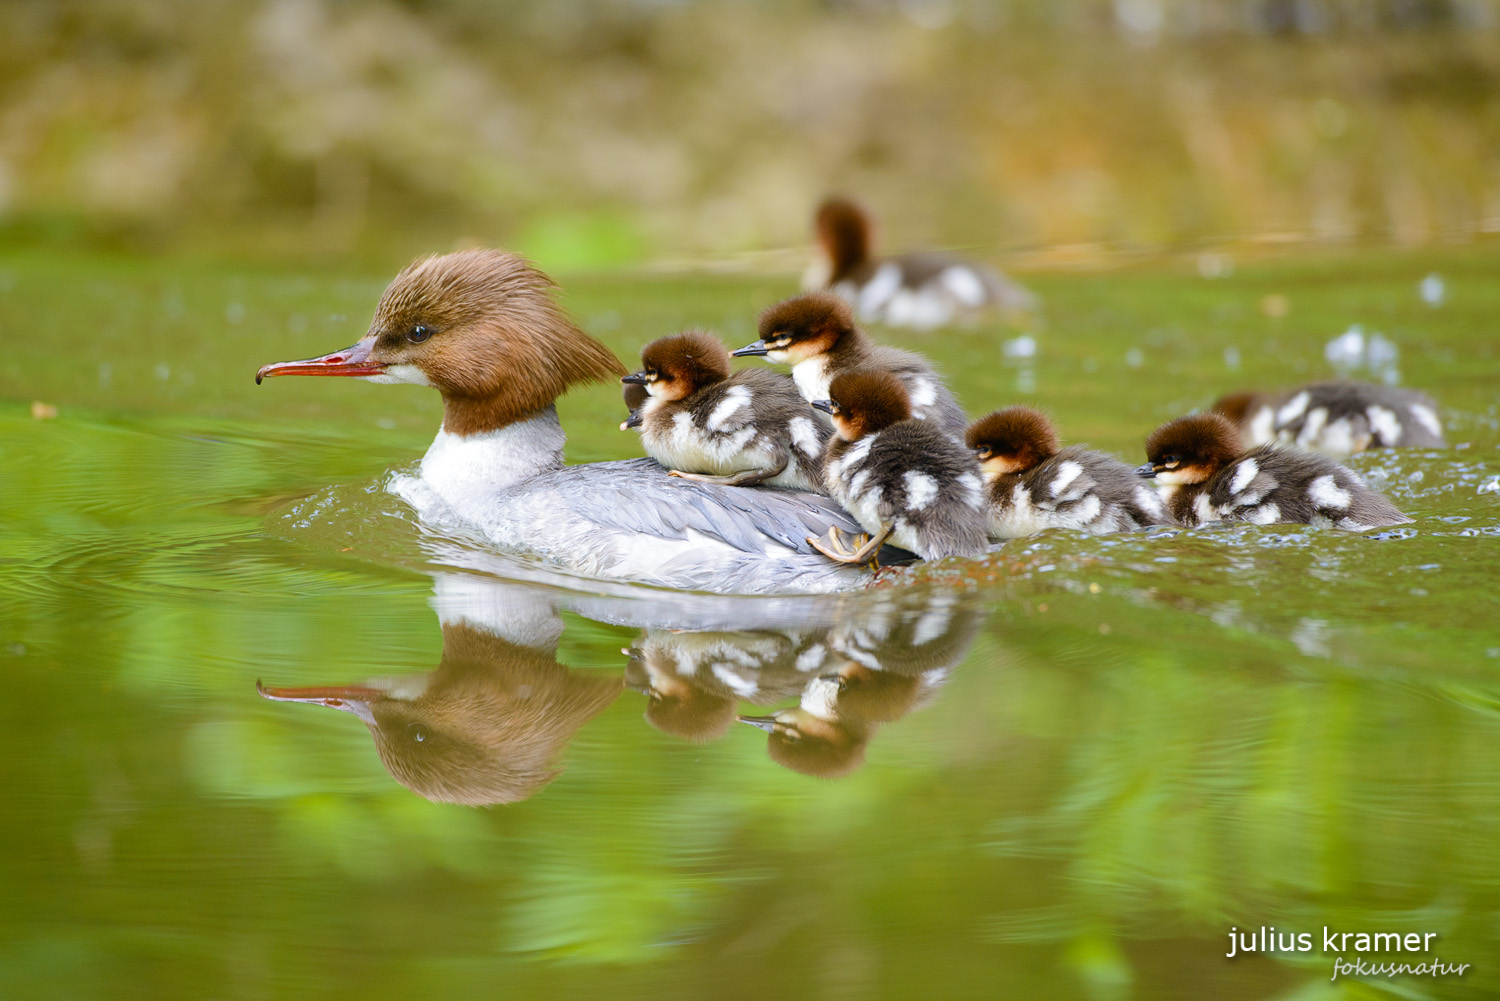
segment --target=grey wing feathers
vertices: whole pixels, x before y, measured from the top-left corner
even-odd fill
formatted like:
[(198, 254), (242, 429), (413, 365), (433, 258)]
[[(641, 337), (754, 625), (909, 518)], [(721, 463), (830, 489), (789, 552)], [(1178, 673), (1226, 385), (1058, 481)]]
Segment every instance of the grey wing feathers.
[(863, 530), (835, 502), (824, 496), (759, 487), (751, 489), (705, 484), (668, 476), (659, 464), (647, 458), (565, 467), (538, 478), (530, 484), (534, 489), (553, 490), (556, 503), (604, 530), (638, 533), (677, 541), (691, 531), (710, 536), (749, 554), (764, 555), (768, 540), (799, 553), (817, 555), (806, 541), (807, 536), (825, 534), (831, 525), (856, 534)]

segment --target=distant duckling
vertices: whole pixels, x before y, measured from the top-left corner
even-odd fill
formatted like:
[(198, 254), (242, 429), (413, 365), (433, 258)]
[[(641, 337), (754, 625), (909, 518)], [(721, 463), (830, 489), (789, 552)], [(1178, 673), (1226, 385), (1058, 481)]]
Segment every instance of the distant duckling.
[(872, 222), (861, 206), (842, 198), (828, 198), (818, 208), (815, 219), (817, 239), (826, 263), (820, 275), (809, 275), (803, 287), (824, 287), (850, 302), (863, 320), (926, 330), (958, 321), (971, 321), (990, 309), (1010, 313), (1034, 310), (1037, 296), (989, 266), (936, 252), (906, 254), (880, 259), (872, 257)]
[(976, 461), (957, 440), (942, 432), (933, 422), (914, 419), (906, 390), (899, 378), (886, 371), (844, 372), (833, 379), (828, 398), (812, 404), (832, 416), (835, 432), (825, 451), (823, 476), (828, 492), (872, 537), (855, 551), (846, 547), (836, 529), (830, 529), (828, 542), (810, 538), (808, 542), (831, 559), (859, 564), (871, 559), (886, 540), (925, 559), (983, 555), (987, 550), (982, 485)]
[(731, 373), (729, 352), (716, 338), (699, 331), (691, 331), (654, 340), (642, 352), (643, 370), (624, 377), (621, 382), (643, 386), (649, 397), (638, 410), (643, 449), (678, 478), (734, 486), (766, 485), (821, 493), (821, 454), (830, 430), (819, 417), (809, 412), (789, 378), (763, 369), (749, 369)]
[(632, 382), (624, 382), (622, 396), (628, 412), (627, 419), (620, 424), (620, 430), (636, 429), (642, 426), (641, 408), (650, 397), (643, 384)]
[(1239, 392), (1222, 397), (1210, 408), (1236, 424), (1249, 445), (1274, 444), (1289, 445), (1341, 458), (1370, 448), (1392, 447), (1447, 448), (1436, 403), (1429, 395), (1411, 389), (1353, 381), (1337, 381), (1313, 384), (1280, 393)]
[(1187, 415), (1164, 424), (1146, 439), (1147, 461), (1136, 472), (1167, 486), (1167, 509), (1184, 525), (1193, 526), (1215, 521), (1244, 521), (1256, 524), (1299, 523), (1357, 531), (1410, 522), (1385, 496), (1368, 488), (1353, 472), (1319, 454), (1263, 446), (1245, 453), (1237, 429), (1225, 418), (1217, 413)]
[(979, 462), (988, 487), (988, 530), (990, 538), (1000, 540), (1030, 535), (1051, 528), (1073, 529), (1095, 535), (1172, 523), (1159, 494), (1141, 482), (1133, 469), (1112, 456), (1076, 445), (1060, 450), (1057, 435), (1049, 419), (1037, 410), (1018, 405), (994, 412), (970, 425), (966, 439)]
[(918, 354), (873, 343), (857, 325), (848, 303), (831, 293), (812, 293), (788, 299), (766, 310), (760, 318), (758, 340), (733, 352), (735, 356), (767, 356), (771, 361), (792, 366), (792, 377), (802, 397), (810, 403), (827, 399), (832, 381), (841, 373), (870, 370), (890, 372), (905, 386), (914, 418), (932, 420), (946, 433), (961, 439), (968, 420), (954, 397), (930, 363)]

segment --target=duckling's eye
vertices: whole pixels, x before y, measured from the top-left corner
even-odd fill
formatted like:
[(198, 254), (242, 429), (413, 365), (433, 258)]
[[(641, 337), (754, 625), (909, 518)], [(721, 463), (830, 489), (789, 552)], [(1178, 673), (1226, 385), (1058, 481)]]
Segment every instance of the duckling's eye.
[(434, 332), (431, 328), (425, 325), (419, 324), (412, 327), (407, 334), (407, 339), (413, 343), (420, 343), (424, 342), (430, 338)]
[(986, 460), (992, 457), (993, 453), (991, 448), (984, 446), (976, 449), (977, 456), (982, 460)]
[(654, 369), (648, 369), (643, 373), (647, 379), (654, 381), (660, 379), (660, 373)]
[(420, 743), (426, 741), (430, 736), (430, 729), (424, 724), (420, 722), (413, 722), (407, 726), (408, 737), (414, 742)]
[(1180, 464), (1180, 458), (1175, 455), (1166, 455), (1159, 460), (1159, 464), (1168, 467), (1174, 467)]

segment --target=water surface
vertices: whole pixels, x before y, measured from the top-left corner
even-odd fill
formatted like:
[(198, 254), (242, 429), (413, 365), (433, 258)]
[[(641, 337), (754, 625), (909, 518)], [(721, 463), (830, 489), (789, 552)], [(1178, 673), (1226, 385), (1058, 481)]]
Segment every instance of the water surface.
[[(0, 994), (7, 997), (1008, 997), (1167, 998), (1478, 997), (1500, 989), (1495, 939), (1500, 904), (1500, 626), (1500, 402), (1492, 255), (1482, 249), (1262, 261), (1210, 282), (1189, 261), (1033, 281), (1049, 304), (1042, 323), (886, 338), (933, 354), (973, 413), (1017, 401), (1048, 408), (1068, 440), (1089, 440), (1133, 462), (1154, 424), (1234, 388), (1289, 385), (1331, 374), (1324, 346), (1356, 324), (1397, 349), (1363, 374), (1432, 390), (1455, 448), (1361, 456), (1352, 463), (1418, 520), (1365, 536), (1287, 526), (1236, 526), (1091, 539), (1059, 534), (1009, 544), (988, 561), (897, 575), (873, 593), (823, 600), (689, 598), (636, 587), (601, 593), (462, 570), (463, 555), (421, 536), (372, 485), (426, 447), (440, 409), (422, 390), (330, 380), (251, 381), (259, 363), (344, 347), (360, 335), (384, 278), (33, 255), (0, 260), (0, 461), (0, 669), (6, 684)], [(790, 289), (778, 278), (614, 277), (565, 280), (568, 308), (628, 361), (648, 339), (692, 323), (745, 343), (756, 311)], [(1225, 957), (1230, 927), (1437, 932), (1437, 955), (1473, 966), (1463, 977), (1330, 984), (1331, 956)], [(562, 405), (574, 462), (635, 454), (613, 389), (588, 389)], [(358, 715), (260, 698), (256, 685), (377, 688), (402, 694), (401, 713)], [(732, 719), (799, 705), (834, 707), (840, 723), (785, 741)], [(288, 513), (314, 495), (337, 502), (331, 531), (299, 531)], [(1418, 282), (1440, 273), (1443, 304), (1424, 303)]]

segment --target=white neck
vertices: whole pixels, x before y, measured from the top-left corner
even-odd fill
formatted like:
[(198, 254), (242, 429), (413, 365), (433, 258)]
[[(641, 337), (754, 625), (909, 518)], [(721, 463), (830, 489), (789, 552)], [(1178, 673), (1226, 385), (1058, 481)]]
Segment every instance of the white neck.
[(792, 367), (792, 377), (802, 397), (810, 403), (828, 399), (830, 379), (827, 356), (819, 353), (798, 363)]
[(497, 493), (562, 466), (565, 437), (553, 406), (549, 406), (535, 416), (492, 431), (460, 436), (441, 429), (421, 462), (421, 479), (458, 511), (469, 509), (472, 504), (491, 500)]

